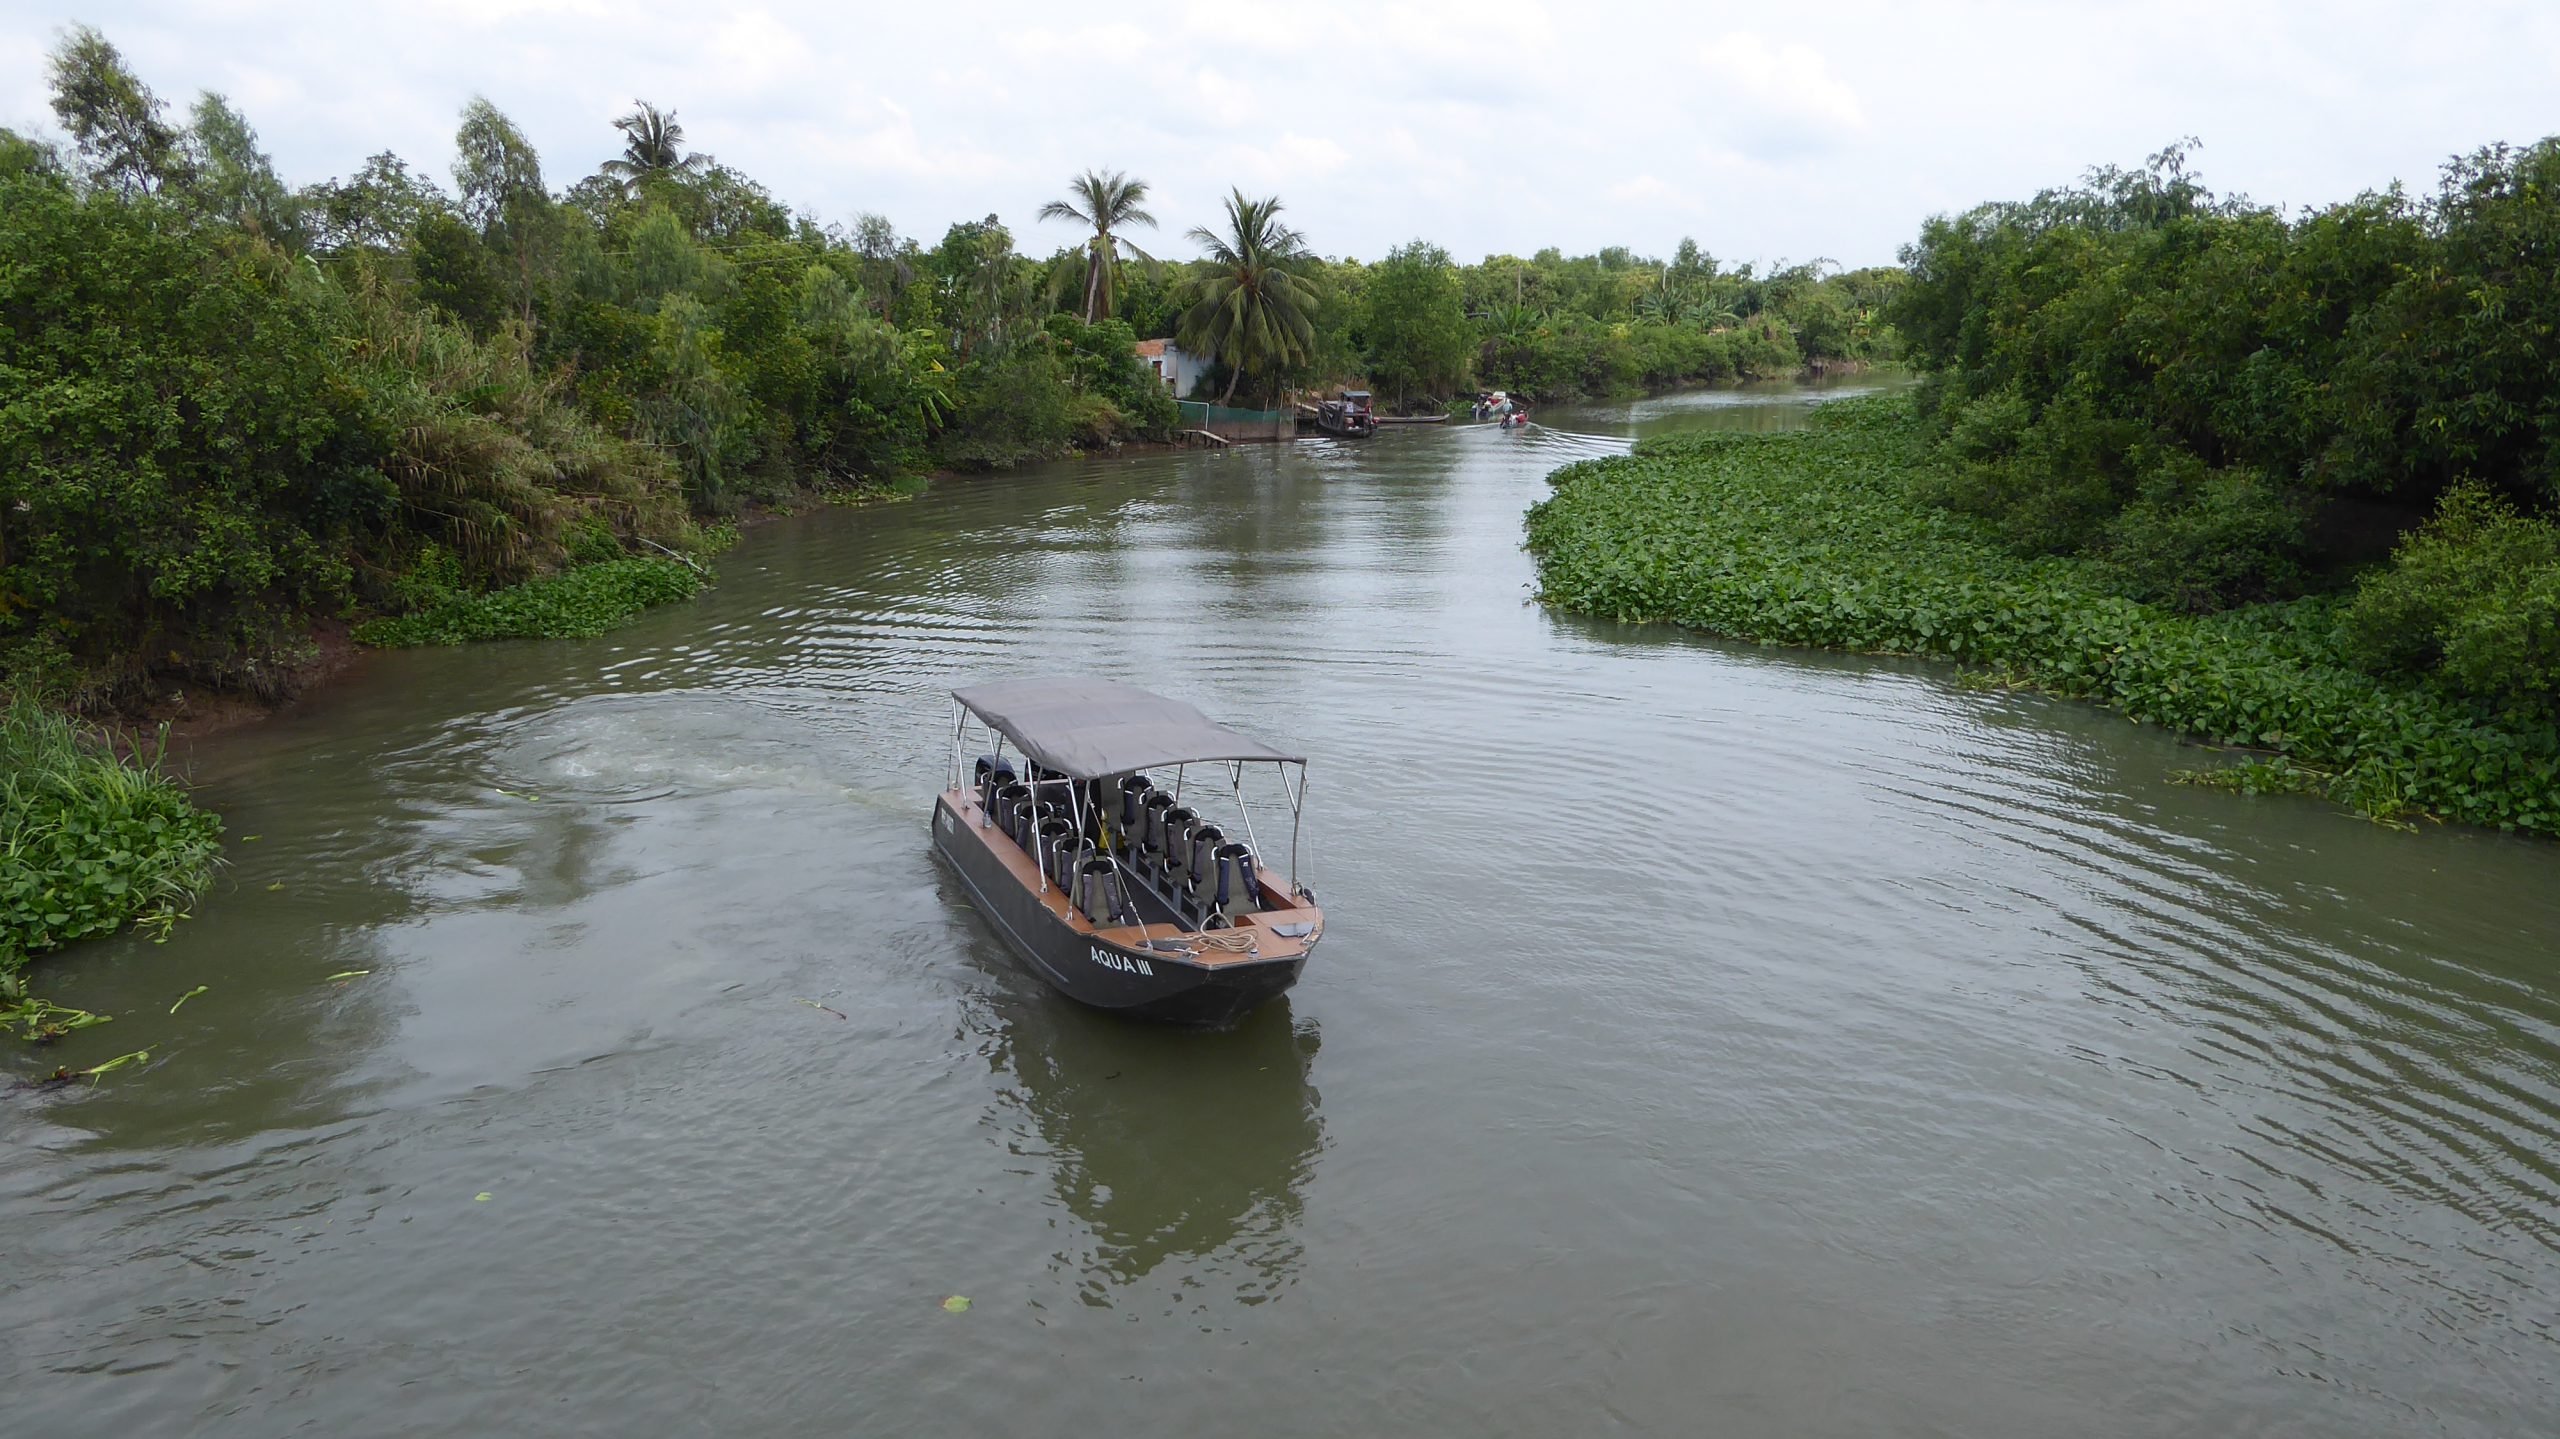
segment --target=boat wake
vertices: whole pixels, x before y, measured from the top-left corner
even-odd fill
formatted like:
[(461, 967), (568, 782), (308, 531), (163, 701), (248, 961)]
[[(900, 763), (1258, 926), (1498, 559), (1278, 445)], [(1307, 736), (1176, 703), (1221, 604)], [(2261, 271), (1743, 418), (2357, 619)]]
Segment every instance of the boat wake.
[(833, 796), (849, 795), (840, 770), (825, 763), (829, 748), (824, 736), (744, 696), (700, 692), (586, 697), (514, 718), (493, 740), (490, 756), (497, 786), (553, 800), (593, 804), (633, 804), (739, 790)]

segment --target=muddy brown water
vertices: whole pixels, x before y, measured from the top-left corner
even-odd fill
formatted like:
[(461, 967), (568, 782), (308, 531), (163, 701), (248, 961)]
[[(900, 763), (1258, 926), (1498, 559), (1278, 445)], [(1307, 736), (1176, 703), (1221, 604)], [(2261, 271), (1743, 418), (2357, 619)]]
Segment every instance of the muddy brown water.
[[(280, 719), (204, 742), (191, 762), (236, 839), (222, 887), (170, 941), (97, 944), (39, 968), (54, 996), (119, 1016), (10, 1074), (150, 1046), (150, 1066), (0, 1102), (0, 1413), (22, 1434), (1376, 1434), (2517, 1435), (2560, 1428), (2560, 847), (2454, 830), (2399, 836), (2304, 800), (2239, 798), (2171, 784), (2197, 752), (2087, 707), (1964, 689), (1934, 666), (1751, 648), (1531, 608), (1519, 517), (1554, 464), (1657, 429), (1790, 426), (1829, 392), (1775, 386), (1574, 412), (1518, 436), (1470, 428), (1073, 465), (760, 528), (724, 560), (717, 590), (603, 639), (393, 655)], [(1061, 668), (1128, 675), (1313, 756), (1308, 879), (1334, 920), (1302, 987), (1231, 1034), (1170, 1035), (1079, 1011), (1016, 969), (927, 850), (954, 682)]]

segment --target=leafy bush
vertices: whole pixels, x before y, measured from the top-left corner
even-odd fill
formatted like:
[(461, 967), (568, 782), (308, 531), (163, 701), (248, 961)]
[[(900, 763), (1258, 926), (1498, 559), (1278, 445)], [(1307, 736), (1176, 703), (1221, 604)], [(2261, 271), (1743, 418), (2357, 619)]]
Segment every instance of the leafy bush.
[(111, 934), (133, 923), (158, 924), (163, 934), (210, 879), (219, 854), (220, 821), (190, 805), (181, 787), (163, 772), (156, 757), (126, 763), (51, 710), (23, 697), (0, 709), (0, 990), (13, 987), (9, 978), (30, 956), (86, 937)]
[(325, 318), (284, 257), (244, 238), (200, 231), (157, 201), (84, 193), (36, 174), (0, 181), (0, 375), (8, 376), (0, 422), (0, 644), (26, 633), (38, 614), (77, 661), (114, 679), (130, 680), (174, 650), (211, 673), (260, 648), (304, 614), (338, 604), (351, 581), (342, 537), (386, 514), (394, 497), (376, 462), (384, 443), (362, 390), (345, 375)]
[(1527, 533), (1546, 604), (1628, 621), (1665, 620), (1752, 641), (1937, 657), (1974, 664), (2056, 693), (2093, 700), (2212, 742), (2273, 750), (2287, 759), (2294, 782), (2384, 816), (2410, 811), (2542, 834), (2560, 834), (2560, 735), (2549, 726), (2493, 723), (2468, 704), (2359, 672), (2316, 607), (2267, 606), (2198, 619), (2123, 598), (2086, 562), (2021, 558), (2004, 550), (1983, 523), (1926, 504), (1929, 437), (1906, 401), (1887, 399), (1826, 405), (1814, 430), (1794, 434), (1690, 436), (1645, 444), (1631, 457), (1571, 464), (1554, 475), (1555, 494), (1530, 510)]
[(589, 565), (485, 594), (446, 594), (415, 613), (370, 621), (354, 629), (357, 641), (380, 647), (453, 644), (486, 639), (583, 638), (601, 634), (649, 607), (691, 597), (707, 582), (704, 573), (677, 559), (640, 557)]
[(2367, 572), (2343, 614), (2344, 632), (2353, 655), (2373, 669), (2417, 676), (2432, 674), (2453, 691), (2524, 718), (2560, 720), (2560, 524), (2520, 514), (2475, 483), (2450, 490), (2433, 520), (2405, 541), (2388, 566)]
[[(2395, 188), (2298, 216), (2212, 195), (2187, 169), (2188, 147), (2172, 145), (2138, 170), (2096, 169), (2077, 185), (1930, 221), (1904, 255), (1911, 281), (1887, 299), (1885, 312), (1929, 377), (1920, 402), (1939, 428), (1932, 501), (1984, 520), (1986, 533), (2016, 554), (2090, 556), (2128, 596), (2201, 612), (2332, 589), (2466, 478), (2548, 522), (2560, 500), (2560, 374), (2549, 362), (2560, 292), (2560, 137), (2521, 148), (2495, 146), (2449, 164), (2434, 197), (2416, 201)], [(2466, 499), (2441, 530), (2360, 591), (2348, 656), (2399, 678), (2434, 672), (2448, 690), (2516, 713), (2551, 714), (2551, 641), (2530, 528), (2496, 524)]]
[(2108, 522), (2099, 554), (2103, 568), (2127, 594), (2191, 613), (2205, 613), (2300, 593), (2303, 583), (2304, 518), (2299, 495), (2246, 468), (2211, 470), (2193, 457), (2174, 452), (2142, 480), (2138, 498)]
[(985, 471), (1060, 457), (1068, 452), (1076, 435), (1065, 365), (1050, 351), (1026, 347), (1008, 354), (973, 361), (960, 372), (958, 413), (935, 447), (942, 462), (957, 469)]

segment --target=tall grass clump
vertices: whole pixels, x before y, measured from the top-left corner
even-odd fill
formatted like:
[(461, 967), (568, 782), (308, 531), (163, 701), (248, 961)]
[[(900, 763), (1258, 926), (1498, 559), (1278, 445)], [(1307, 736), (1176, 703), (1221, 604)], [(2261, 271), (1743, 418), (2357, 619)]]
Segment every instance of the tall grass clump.
[(1568, 465), (1553, 476), (1554, 495), (1529, 511), (1527, 544), (1539, 567), (1543, 603), (1625, 621), (1665, 621), (1761, 643), (1928, 656), (1983, 666), (2009, 681), (2100, 703), (2213, 743), (2263, 750), (2277, 757), (2235, 777), (2234, 787), (2319, 792), (2384, 818), (2413, 813), (2544, 835), (2560, 835), (2560, 731), (2419, 682), (2381, 677), (2359, 669), (2333, 603), (2315, 599), (2195, 616), (2122, 596), (2088, 560), (2022, 557), (1999, 544), (1982, 521), (1934, 507), (1922, 497), (1936, 478), (1926, 436), (1907, 399), (1891, 398), (1826, 405), (1812, 430), (1790, 434), (1688, 436), (1643, 444), (1633, 456)]
[(32, 699), (21, 697), (0, 706), (0, 1001), (19, 993), (17, 974), (32, 956), (87, 937), (111, 934), (137, 923), (166, 932), (210, 881), (220, 850), (221, 821), (191, 804), (156, 752), (122, 760), (102, 741)]

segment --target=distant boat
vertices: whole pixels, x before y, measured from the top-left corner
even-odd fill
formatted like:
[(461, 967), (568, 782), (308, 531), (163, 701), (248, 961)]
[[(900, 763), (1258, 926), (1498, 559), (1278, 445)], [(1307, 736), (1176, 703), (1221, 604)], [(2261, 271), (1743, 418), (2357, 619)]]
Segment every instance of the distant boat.
[[(932, 838), (997, 932), (1037, 975), (1084, 1004), (1169, 1023), (1222, 1027), (1293, 986), (1323, 933), (1324, 915), (1295, 877), (1306, 762), (1218, 724), (1190, 705), (1119, 682), (1084, 677), (992, 682), (955, 691), (954, 744), (947, 786), (935, 804)], [(1290, 818), (1289, 877), (1271, 875), (1257, 853), (1244, 776), (1261, 763), (1273, 765)], [(992, 741), (962, 772), (973, 728)], [(1203, 811), (1233, 812), (1241, 840)]]
[(1318, 428), (1330, 433), (1352, 437), (1365, 437), (1375, 433), (1379, 424), (1373, 410), (1371, 392), (1344, 390), (1337, 399), (1322, 401), (1316, 406), (1316, 421)]

